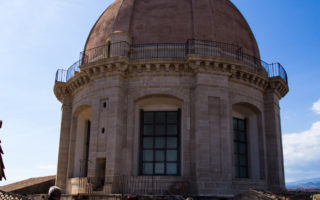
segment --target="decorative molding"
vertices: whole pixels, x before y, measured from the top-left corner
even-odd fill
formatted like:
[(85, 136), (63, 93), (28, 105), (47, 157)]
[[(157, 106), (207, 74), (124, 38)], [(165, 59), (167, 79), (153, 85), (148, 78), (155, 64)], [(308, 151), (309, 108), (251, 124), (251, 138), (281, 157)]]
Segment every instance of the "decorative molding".
[(76, 73), (72, 78), (65, 83), (60, 82), (56, 82), (54, 88), (55, 94), (61, 102), (65, 96), (72, 95), (81, 88), (93, 81), (99, 79), (112, 76), (123, 76), (129, 78), (147, 75), (156, 76), (161, 75), (166, 76), (192, 76), (198, 73), (204, 73), (228, 76), (231, 80), (243, 84), (249, 85), (263, 91), (269, 88), (274, 89), (278, 94), (280, 98), (286, 95), (289, 89), (287, 84), (279, 77), (268, 78), (267, 72), (263, 70), (252, 70), (254, 69), (240, 61), (232, 59), (225, 59), (212, 57), (198, 56), (189, 56), (185, 59), (154, 59), (130, 60), (126, 57), (105, 59), (90, 63), (80, 66), (81, 71)]
[(288, 85), (284, 82), (284, 80), (279, 77), (272, 77), (274, 78), (269, 78), (268, 87), (268, 88), (272, 89), (277, 92), (278, 96), (281, 98), (283, 97), (288, 93), (289, 89)]
[(67, 83), (61, 82), (56, 82), (54, 88), (54, 92), (57, 98), (60, 102), (63, 102), (63, 100), (65, 97), (70, 95), (70, 93), (68, 89), (67, 88)]

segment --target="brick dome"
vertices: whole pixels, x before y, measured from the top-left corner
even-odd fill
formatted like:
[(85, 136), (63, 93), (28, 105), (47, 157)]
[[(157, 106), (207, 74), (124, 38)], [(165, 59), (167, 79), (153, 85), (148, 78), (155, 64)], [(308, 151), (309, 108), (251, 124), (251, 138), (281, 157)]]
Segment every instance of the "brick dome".
[(228, 0), (115, 0), (104, 12), (100, 17), (92, 29), (89, 35), (85, 46), (85, 50), (100, 46), (106, 44), (106, 39), (109, 34), (115, 32), (121, 32), (128, 33), (131, 38), (133, 44), (164, 43), (184, 43), (189, 39), (194, 39), (215, 41), (238, 45), (243, 47), (243, 52), (259, 58), (259, 50), (254, 36), (247, 22), (238, 9)]

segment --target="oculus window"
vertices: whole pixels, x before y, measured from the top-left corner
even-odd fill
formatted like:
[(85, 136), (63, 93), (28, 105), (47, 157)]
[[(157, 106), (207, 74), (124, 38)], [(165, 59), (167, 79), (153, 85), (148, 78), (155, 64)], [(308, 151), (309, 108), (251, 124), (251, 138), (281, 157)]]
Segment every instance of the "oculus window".
[(178, 176), (180, 173), (180, 110), (176, 111), (143, 111), (142, 109), (141, 114), (140, 139), (140, 175), (174, 175)]

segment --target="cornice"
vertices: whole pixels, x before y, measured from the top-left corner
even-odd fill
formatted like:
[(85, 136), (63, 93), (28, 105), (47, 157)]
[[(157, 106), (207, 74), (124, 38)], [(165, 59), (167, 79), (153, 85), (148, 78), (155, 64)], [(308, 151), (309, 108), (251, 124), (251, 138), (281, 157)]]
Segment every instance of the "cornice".
[(275, 91), (279, 98), (279, 99), (283, 97), (289, 92), (289, 88), (288, 86), (282, 78), (278, 77), (271, 77), (273, 78), (269, 78), (268, 87), (268, 89), (271, 89)]
[(57, 98), (60, 102), (63, 102), (63, 100), (65, 97), (70, 95), (70, 91), (67, 88), (67, 83), (63, 82), (56, 82), (54, 86), (54, 93)]
[(146, 76), (192, 76), (203, 73), (225, 76), (229, 77), (229, 80), (235, 82), (253, 87), (259, 90), (264, 91), (269, 88), (274, 89), (274, 90), (280, 98), (286, 95), (289, 89), (287, 84), (279, 77), (268, 78), (267, 72), (262, 68), (258, 70), (253, 70), (245, 65), (242, 61), (231, 59), (211, 57), (190, 55), (185, 58), (173, 59), (152, 59), (130, 60), (126, 57), (121, 57), (105, 59), (90, 63), (80, 66), (81, 71), (75, 73), (75, 75), (65, 83), (59, 82), (55, 82), (54, 91), (57, 98), (62, 101), (65, 96), (72, 96), (83, 87), (87, 86), (94, 81), (102, 78), (114, 76), (121, 76), (128, 78)]

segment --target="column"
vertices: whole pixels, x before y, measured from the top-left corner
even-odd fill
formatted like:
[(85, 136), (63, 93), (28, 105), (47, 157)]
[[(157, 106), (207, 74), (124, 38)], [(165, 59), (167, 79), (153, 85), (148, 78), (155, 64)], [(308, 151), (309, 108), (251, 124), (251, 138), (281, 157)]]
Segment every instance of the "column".
[(274, 90), (270, 88), (266, 92), (264, 97), (265, 115), (265, 119), (266, 141), (267, 163), (268, 183), (271, 190), (285, 189), (284, 180), (283, 153), (282, 152), (282, 140), (280, 122), (280, 109), (278, 103), (280, 98), (276, 94)]
[(65, 97), (63, 101), (62, 110), (61, 128), (60, 133), (59, 151), (58, 156), (57, 174), (56, 178), (56, 182), (55, 184), (63, 190), (66, 190), (67, 174), (68, 163), (69, 145), (70, 130), (71, 126), (72, 106), (70, 97)]

